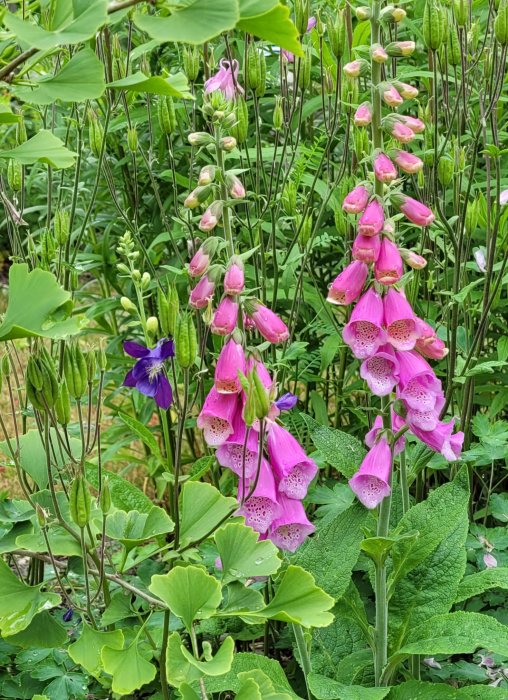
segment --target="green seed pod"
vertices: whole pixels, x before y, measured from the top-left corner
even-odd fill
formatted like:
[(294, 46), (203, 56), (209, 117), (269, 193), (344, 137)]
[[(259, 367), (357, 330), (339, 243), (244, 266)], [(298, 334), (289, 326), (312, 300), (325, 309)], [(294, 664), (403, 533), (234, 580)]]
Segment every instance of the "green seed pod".
[(312, 231), (313, 223), (311, 214), (307, 214), (301, 223), (299, 230), (298, 239), (299, 245), (304, 249), (310, 238)]
[(179, 314), (179, 298), (176, 286), (174, 284), (170, 286), (168, 294), (168, 330), (170, 335), (174, 336), (175, 332), (177, 319)]
[(337, 12), (333, 18), (329, 17), (327, 24), (327, 28), (331, 51), (335, 58), (339, 58), (343, 56), (346, 51), (347, 43), (347, 31), (345, 14), (343, 8)]
[(266, 62), (265, 55), (262, 49), (258, 51), (259, 77), (259, 83), (255, 91), (257, 97), (263, 97), (265, 93), (266, 89)]
[(453, 0), (453, 11), (456, 23), (458, 27), (465, 27), (468, 19), (468, 6), (466, 0)]
[(22, 165), (17, 161), (13, 159), (9, 159), (7, 167), (7, 178), (9, 186), (14, 192), (19, 192), (22, 187)]
[(304, 46), (304, 55), (301, 60), (300, 66), (300, 70), (298, 76), (298, 81), (299, 87), (302, 91), (306, 90), (310, 87), (311, 81), (312, 53), (311, 46)]
[(85, 390), (87, 379), (87, 373), (86, 362), (82, 352), (77, 345), (73, 347), (66, 346), (64, 350), (63, 363), (63, 371), (69, 394), (74, 398), (79, 399), (83, 394)]
[(454, 161), (449, 156), (445, 155), (440, 158), (438, 162), (437, 174), (439, 182), (445, 187), (450, 184), (453, 178), (455, 166)]
[(59, 394), (55, 404), (55, 412), (58, 423), (66, 427), (70, 422), (71, 416), (71, 407), (69, 394), (65, 380), (61, 384)]
[(9, 377), (10, 375), (10, 361), (8, 353), (5, 353), (2, 358), (1, 363), (1, 373), (3, 377)]
[(106, 370), (107, 366), (107, 358), (106, 353), (103, 348), (104, 347), (100, 347), (97, 354), (98, 356), (98, 363), (100, 371), (103, 372)]
[(100, 493), (99, 503), (102, 513), (105, 515), (110, 511), (111, 507), (111, 496), (109, 484), (109, 478), (105, 476)]
[(295, 0), (295, 25), (298, 32), (302, 37), (306, 33), (307, 29), (310, 12), (310, 0)]
[(72, 483), (69, 502), (70, 514), (73, 521), (78, 527), (83, 528), (90, 522), (91, 503), (91, 499), (89, 490), (87, 484), (82, 476), (77, 476)]
[(169, 135), (175, 132), (176, 128), (176, 117), (174, 103), (171, 96), (167, 95), (168, 96), (160, 96), (157, 105), (158, 122), (162, 133)]
[(175, 356), (178, 363), (182, 369), (187, 369), (191, 367), (194, 362), (197, 350), (197, 337), (193, 319), (191, 314), (187, 313), (179, 314), (176, 325), (175, 334)]
[(16, 141), (17, 145), (21, 145), (23, 143), (27, 141), (27, 134), (26, 127), (24, 119), (22, 119), (17, 123), (16, 132)]
[(294, 182), (289, 179), (283, 190), (281, 197), (282, 207), (287, 216), (295, 216), (297, 209), (297, 188)]
[(42, 392), (45, 403), (49, 408), (53, 407), (58, 399), (59, 393), (59, 386), (54, 362), (45, 349), (39, 360), (43, 375), (43, 388)]
[(70, 221), (69, 212), (66, 210), (58, 209), (55, 214), (53, 225), (53, 228), (56, 242), (60, 246), (64, 246), (69, 236), (70, 230)]
[(104, 130), (95, 113), (90, 109), (88, 113), (89, 121), (89, 136), (90, 148), (94, 156), (99, 158), (104, 138)]
[(475, 232), (478, 224), (479, 208), (479, 203), (476, 199), (467, 203), (465, 221), (465, 229), (467, 234), (469, 235)]
[(233, 110), (236, 120), (236, 122), (230, 129), (231, 136), (233, 136), (239, 144), (244, 142), (248, 133), (248, 108), (245, 99), (241, 96), (236, 96)]
[(138, 140), (137, 131), (135, 127), (130, 127), (127, 132), (127, 141), (128, 147), (131, 153), (135, 153), (138, 148)]
[(97, 359), (96, 354), (94, 350), (89, 350), (86, 354), (87, 378), (87, 382), (92, 382), (95, 378), (97, 366)]
[(37, 519), (38, 524), (41, 529), (44, 529), (47, 525), (46, 515), (44, 509), (37, 503), (35, 507), (35, 508)]
[(284, 122), (284, 116), (282, 103), (282, 99), (280, 95), (275, 95), (275, 103), (273, 115), (273, 125), (275, 130), (278, 131), (281, 129)]
[(200, 66), (200, 57), (198, 49), (193, 46), (185, 46), (183, 52), (183, 65), (185, 74), (190, 82), (194, 82), (198, 77)]
[(33, 388), (34, 390), (38, 392), (42, 391), (43, 385), (43, 374), (39, 365), (36, 358), (31, 355), (28, 360), (27, 367), (27, 380)]
[(346, 235), (347, 228), (347, 220), (341, 208), (337, 208), (334, 213), (334, 222), (338, 232), (342, 236)]
[(496, 39), (501, 46), (505, 46), (508, 45), (508, 0), (501, 0), (494, 23), (494, 32)]
[(251, 372), (254, 400), (255, 414), (258, 419), (263, 419), (268, 416), (271, 406), (271, 402), (268, 390), (264, 385), (261, 380), (255, 367)]
[(258, 88), (260, 81), (259, 52), (254, 42), (252, 42), (248, 45), (246, 60), (244, 68), (244, 72), (246, 88), (254, 91)]
[(478, 47), (480, 35), (480, 29), (481, 29), (479, 21), (472, 22), (472, 24), (468, 33), (468, 40), (467, 38), (469, 48), (472, 53), (476, 52)]
[(167, 297), (164, 291), (158, 286), (157, 293), (157, 306), (158, 316), (160, 323), (161, 331), (164, 336), (168, 336), (170, 334), (169, 325), (169, 302)]
[(456, 30), (452, 28), (448, 36), (448, 61), (451, 66), (459, 66), (461, 63), (461, 52), (459, 40)]
[(445, 25), (447, 12), (441, 4), (439, 0), (426, 0), (423, 17), (423, 32), (424, 42), (427, 48), (431, 50), (435, 50), (439, 49), (445, 38)]
[(48, 269), (55, 258), (56, 244), (51, 231), (47, 230), (42, 234), (41, 239), (41, 256), (43, 261), (46, 265)]

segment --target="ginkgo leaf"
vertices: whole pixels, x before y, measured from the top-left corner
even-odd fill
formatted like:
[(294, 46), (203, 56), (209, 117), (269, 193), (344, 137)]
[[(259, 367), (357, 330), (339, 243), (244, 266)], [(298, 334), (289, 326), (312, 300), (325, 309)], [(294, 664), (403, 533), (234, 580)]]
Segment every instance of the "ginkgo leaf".
[(270, 540), (259, 541), (259, 535), (251, 528), (239, 523), (229, 523), (215, 533), (215, 541), (219, 552), (224, 578), (245, 578), (255, 576), (267, 576), (276, 572), (282, 564), (277, 548)]
[(129, 694), (145, 685), (153, 680), (156, 674), (156, 668), (154, 664), (146, 660), (140, 653), (138, 649), (138, 642), (137, 638), (125, 649), (121, 650), (106, 646), (102, 648), (101, 655), (102, 663), (105, 671), (112, 676), (112, 688), (113, 692), (123, 695)]
[(83, 621), (82, 631), (78, 640), (69, 646), (67, 650), (72, 660), (81, 666), (89, 673), (94, 676), (98, 676), (102, 670), (101, 652), (105, 645), (114, 650), (122, 650), (124, 642), (124, 637), (121, 630), (105, 631), (95, 630)]

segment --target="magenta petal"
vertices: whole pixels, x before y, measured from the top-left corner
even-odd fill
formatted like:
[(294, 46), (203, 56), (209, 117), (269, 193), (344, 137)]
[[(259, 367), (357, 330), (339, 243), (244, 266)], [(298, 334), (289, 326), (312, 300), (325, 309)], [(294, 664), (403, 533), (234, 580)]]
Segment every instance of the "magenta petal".
[(142, 358), (150, 354), (150, 349), (134, 341), (125, 341), (123, 344), (123, 348), (126, 353), (132, 357), (137, 358)]

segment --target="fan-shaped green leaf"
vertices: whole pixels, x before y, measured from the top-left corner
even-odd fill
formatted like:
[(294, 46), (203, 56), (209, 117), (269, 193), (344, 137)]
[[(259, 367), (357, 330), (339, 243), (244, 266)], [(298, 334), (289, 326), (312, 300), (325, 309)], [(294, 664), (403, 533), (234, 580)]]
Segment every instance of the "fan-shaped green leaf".
[(259, 535), (251, 528), (239, 523), (229, 523), (215, 533), (215, 540), (221, 560), (224, 579), (245, 578), (255, 576), (267, 576), (276, 572), (282, 563), (278, 555), (278, 550), (270, 540), (259, 541)]

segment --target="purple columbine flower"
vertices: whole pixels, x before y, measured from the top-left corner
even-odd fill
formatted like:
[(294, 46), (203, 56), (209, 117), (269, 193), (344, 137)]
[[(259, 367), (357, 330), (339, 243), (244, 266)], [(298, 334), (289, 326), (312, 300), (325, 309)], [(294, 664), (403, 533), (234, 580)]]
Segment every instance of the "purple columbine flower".
[(134, 387), (141, 393), (154, 399), (160, 408), (167, 409), (172, 402), (172, 388), (166, 376), (164, 368), (165, 361), (174, 355), (174, 345), (172, 340), (162, 339), (155, 348), (151, 349), (133, 341), (125, 341), (123, 345), (125, 353), (138, 360), (134, 366), (127, 374), (124, 381), (124, 386)]
[(64, 614), (62, 619), (63, 619), (64, 622), (70, 622), (73, 617), (73, 615), (74, 613), (72, 608), (68, 608)]
[(292, 393), (288, 392), (283, 395), (275, 401), (275, 404), (280, 411), (286, 411), (290, 410), (295, 407), (298, 401), (298, 397)]

